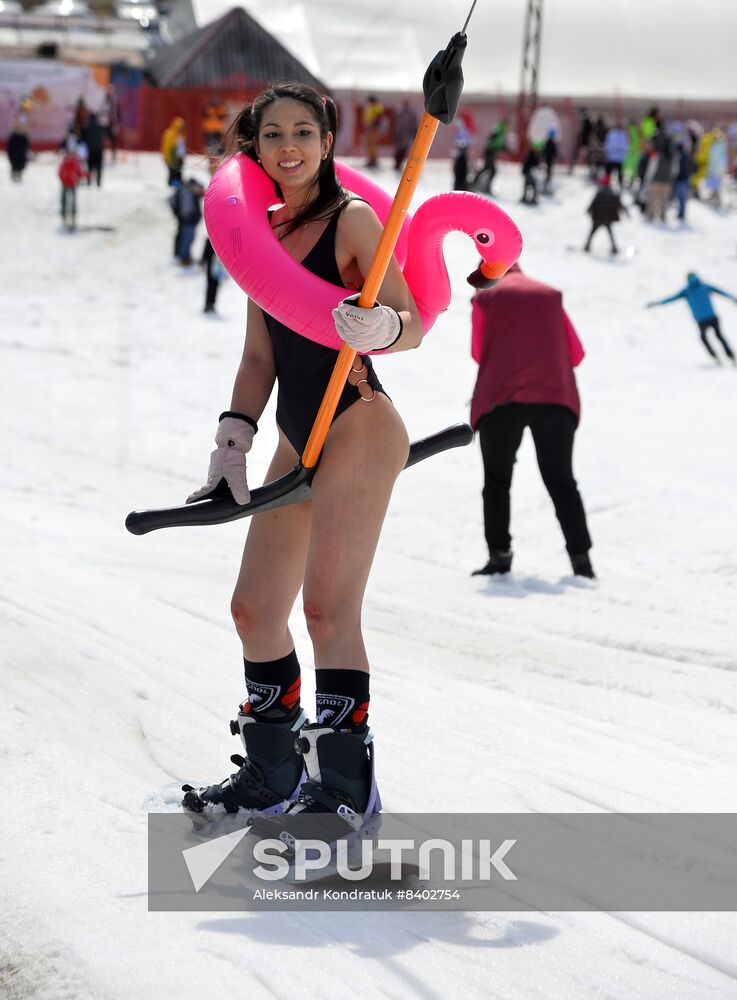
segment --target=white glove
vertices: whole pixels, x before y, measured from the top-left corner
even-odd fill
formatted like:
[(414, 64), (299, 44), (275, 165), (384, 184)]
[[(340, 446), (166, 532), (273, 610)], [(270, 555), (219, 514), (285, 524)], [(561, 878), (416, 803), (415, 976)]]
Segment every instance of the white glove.
[(251, 500), (246, 478), (246, 453), (251, 449), (257, 426), (254, 421), (241, 415), (235, 416), (229, 411), (221, 415), (215, 438), (218, 447), (211, 454), (207, 483), (188, 497), (186, 503), (193, 503), (210, 495), (224, 477), (236, 503), (243, 506)]
[(377, 303), (371, 308), (364, 308), (357, 305), (359, 296), (355, 295), (342, 301), (332, 312), (338, 334), (349, 346), (360, 353), (385, 349), (397, 341), (401, 335), (403, 328), (402, 320), (395, 309)]

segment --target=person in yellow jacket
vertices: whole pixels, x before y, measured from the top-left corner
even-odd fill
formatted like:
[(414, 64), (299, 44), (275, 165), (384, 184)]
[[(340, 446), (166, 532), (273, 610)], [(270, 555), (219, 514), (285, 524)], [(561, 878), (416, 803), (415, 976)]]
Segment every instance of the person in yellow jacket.
[(223, 136), (225, 129), (225, 122), (227, 114), (227, 108), (223, 102), (216, 98), (207, 102), (202, 111), (202, 128), (206, 153), (211, 159), (223, 155)]
[(169, 172), (168, 183), (170, 187), (178, 187), (182, 182), (182, 169), (186, 152), (185, 131), (185, 123), (182, 117), (176, 116), (163, 134), (161, 142), (161, 152)]
[(703, 134), (699, 140), (693, 155), (696, 166), (696, 171), (691, 175), (690, 182), (694, 193), (698, 198), (701, 184), (706, 178), (710, 157), (711, 147), (715, 137), (716, 129), (711, 129)]
[(363, 127), (366, 138), (367, 160), (365, 166), (371, 168), (378, 167), (378, 148), (380, 125), (385, 109), (375, 96), (371, 95), (367, 99), (367, 103), (363, 112)]

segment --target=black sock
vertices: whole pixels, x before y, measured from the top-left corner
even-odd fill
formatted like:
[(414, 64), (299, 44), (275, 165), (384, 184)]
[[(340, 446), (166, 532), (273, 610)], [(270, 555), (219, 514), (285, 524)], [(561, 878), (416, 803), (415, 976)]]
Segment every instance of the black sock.
[(355, 731), (364, 731), (367, 727), (369, 700), (369, 672), (350, 669), (316, 669), (316, 722), (337, 729), (347, 729)]
[(300, 711), (300, 666), (296, 653), (293, 649), (287, 656), (271, 661), (254, 662), (244, 658), (245, 679), (249, 697), (242, 707), (243, 713), (256, 715), (263, 722), (289, 722), (295, 719)]

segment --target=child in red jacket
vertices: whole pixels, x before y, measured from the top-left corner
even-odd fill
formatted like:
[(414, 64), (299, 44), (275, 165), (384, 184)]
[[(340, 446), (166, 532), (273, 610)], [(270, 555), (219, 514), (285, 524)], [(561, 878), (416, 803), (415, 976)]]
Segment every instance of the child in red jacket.
[(62, 184), (61, 199), (61, 209), (62, 221), (67, 228), (72, 229), (76, 226), (76, 190), (80, 180), (84, 178), (89, 179), (89, 174), (84, 167), (74, 148), (67, 148), (59, 168), (58, 174)]

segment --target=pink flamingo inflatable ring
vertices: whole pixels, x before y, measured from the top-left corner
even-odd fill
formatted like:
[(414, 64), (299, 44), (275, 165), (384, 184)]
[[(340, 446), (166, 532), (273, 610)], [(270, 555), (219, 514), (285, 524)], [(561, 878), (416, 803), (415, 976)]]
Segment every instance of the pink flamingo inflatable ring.
[[(223, 163), (212, 178), (205, 199), (205, 219), (209, 237), (219, 260), (232, 278), (258, 306), (289, 328), (322, 345), (338, 350), (343, 344), (334, 327), (331, 311), (348, 294), (345, 287), (334, 285), (312, 274), (291, 257), (275, 236), (268, 219), (268, 209), (278, 203), (273, 183), (261, 167), (241, 152)], [(472, 239), (483, 262), (467, 280), (477, 289), (495, 284), (519, 258), (523, 242), (518, 228), (506, 213), (481, 195), (465, 192), (451, 192), (434, 196), (421, 205), (412, 218), (408, 212), (394, 253), (417, 305), (425, 334), (450, 303), (451, 289), (442, 251), (443, 238), (452, 231), (462, 231)], [(335, 162), (342, 186), (370, 203), (384, 225), (393, 199), (376, 184), (344, 163)]]

